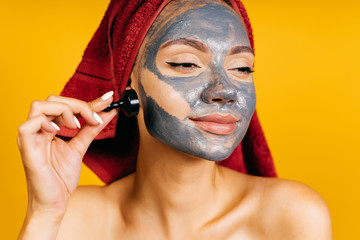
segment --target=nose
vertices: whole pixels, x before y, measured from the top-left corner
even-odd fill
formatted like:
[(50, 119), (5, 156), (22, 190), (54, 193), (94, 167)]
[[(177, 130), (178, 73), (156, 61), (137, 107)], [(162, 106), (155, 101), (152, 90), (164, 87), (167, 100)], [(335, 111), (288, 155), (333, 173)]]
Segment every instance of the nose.
[(201, 99), (206, 103), (217, 103), (221, 104), (230, 103), (234, 103), (237, 99), (237, 91), (235, 87), (229, 80), (226, 74), (227, 73), (221, 74), (218, 72), (211, 72), (210, 82), (204, 90), (201, 95)]

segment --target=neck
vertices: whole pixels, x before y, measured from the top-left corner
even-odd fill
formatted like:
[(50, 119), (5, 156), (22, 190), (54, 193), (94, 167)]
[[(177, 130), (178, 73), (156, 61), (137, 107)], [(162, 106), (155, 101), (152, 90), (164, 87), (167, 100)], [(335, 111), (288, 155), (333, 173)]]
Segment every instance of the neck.
[(178, 151), (163, 144), (147, 134), (147, 136), (141, 138), (137, 167), (133, 192), (135, 202), (148, 211), (155, 211), (154, 214), (161, 217), (163, 222), (175, 224), (181, 221), (193, 221), (199, 223), (216, 215), (216, 210), (219, 203), (218, 199), (222, 178), (221, 169), (212, 161), (197, 158)]

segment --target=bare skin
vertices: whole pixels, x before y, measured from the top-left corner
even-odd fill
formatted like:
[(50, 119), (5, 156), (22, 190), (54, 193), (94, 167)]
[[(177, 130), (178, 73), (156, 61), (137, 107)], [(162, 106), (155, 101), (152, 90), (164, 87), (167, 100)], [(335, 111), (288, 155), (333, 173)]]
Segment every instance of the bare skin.
[[(34, 102), (30, 111), (28, 120), (19, 129), (18, 143), (21, 152), (28, 183), (29, 205), (25, 221), (19, 239), (157, 239), (213, 239), (287, 239), (327, 240), (332, 239), (330, 214), (324, 200), (312, 189), (303, 184), (287, 180), (256, 177), (239, 173), (216, 164), (217, 158), (212, 161), (203, 157), (203, 152), (192, 149), (188, 152), (177, 149), (177, 143), (168, 145), (159, 126), (150, 125), (145, 113), (153, 110), (148, 108), (147, 97), (153, 96), (157, 105), (167, 114), (174, 117), (176, 126), (184, 126), (208, 145), (210, 151), (213, 145), (226, 152), (238, 144), (233, 135), (242, 134), (242, 126), (233, 129), (219, 124), (204, 128), (189, 121), (187, 116), (192, 112), (192, 105), (181, 92), (190, 92), (197, 86), (204, 100), (217, 111), (225, 110), (236, 115), (236, 101), (248, 102), (245, 109), (252, 109), (254, 95), (250, 94), (245, 98), (235, 94), (228, 94), (234, 88), (237, 92), (252, 93), (252, 74), (248, 69), (252, 68), (254, 57), (247, 41), (219, 43), (215, 40), (207, 42), (199, 36), (194, 37), (190, 34), (180, 41), (159, 43), (161, 51), (156, 51), (156, 71), (143, 65), (149, 57), (145, 54), (139, 54), (131, 76), (132, 86), (140, 95), (141, 107), (138, 117), (140, 144), (136, 172), (105, 187), (77, 187), (82, 158), (92, 140), (115, 115), (115, 110), (108, 113), (101, 112), (112, 100), (111, 93), (88, 104), (75, 99), (52, 96), (46, 101)], [(77, 127), (73, 115), (84, 118), (86, 123), (71, 141), (65, 142), (55, 137), (56, 127), (51, 122), (73, 128)], [(197, 77), (216, 67), (224, 73), (214, 89), (212, 84), (194, 85), (187, 91), (186, 86), (193, 82), (207, 81)], [(177, 78), (178, 84), (172, 85), (165, 81), (168, 76)], [(220, 55), (213, 46), (220, 46), (225, 58), (214, 58)], [(103, 122), (99, 124), (92, 112), (98, 112)], [(142, 48), (152, 39), (146, 38)], [(181, 78), (188, 80), (186, 84), (181, 84)], [(244, 111), (244, 118), (251, 113)], [(221, 1), (212, 1), (224, 5)], [(219, 145), (213, 143), (219, 139)], [(231, 107), (221, 108), (227, 104)], [(157, 70), (162, 74), (154, 74)], [(199, 45), (203, 44), (200, 52)]]
[[(163, 182), (168, 184), (144, 184), (144, 192), (141, 199), (134, 197), (134, 190), (138, 176), (134, 174), (103, 188), (99, 187), (80, 187), (71, 198), (67, 212), (63, 220), (58, 239), (310, 239), (332, 239), (330, 216), (326, 205), (322, 198), (314, 191), (305, 185), (291, 181), (253, 177), (237, 173), (225, 168), (219, 167), (216, 171), (218, 176), (215, 181), (217, 186), (204, 186), (197, 183), (192, 189), (184, 186), (193, 180), (188, 173), (180, 173), (169, 176)], [(158, 172), (159, 177), (164, 178), (164, 174)], [(210, 187), (206, 192), (203, 187)]]
[[(28, 184), (29, 206), (26, 218), (19, 239), (184, 239), (325, 239), (331, 239), (331, 224), (329, 212), (323, 199), (314, 191), (305, 185), (291, 181), (248, 176), (219, 166), (213, 162), (193, 157), (168, 147), (149, 135), (143, 121), (139, 121), (141, 136), (138, 172), (104, 187), (78, 187), (74, 193), (67, 190), (76, 187), (80, 171), (81, 161), (78, 151), (83, 154), (91, 140), (103, 126), (84, 114), (89, 124), (82, 127), (83, 140), (80, 134), (66, 148), (56, 140), (52, 142), (54, 149), (70, 149), (61, 159), (72, 159), (78, 168), (72, 170), (44, 164), (31, 147), (32, 142), (38, 138), (47, 142), (56, 131), (36, 117), (29, 117), (28, 121), (20, 127), (19, 144), (22, 153)], [(106, 101), (97, 100), (88, 107), (82, 104), (83, 112), (106, 107), (112, 98)], [(44, 115), (41, 105), (49, 103), (36, 103), (40, 112), (34, 106), (29, 116)], [(62, 112), (56, 103), (51, 103), (58, 113), (46, 117), (58, 122), (54, 116), (59, 116)], [(116, 114), (112, 112), (107, 114), (100, 114), (105, 124)], [(61, 182), (56, 173), (73, 177)], [(67, 99), (72, 106), (76, 106), (78, 100)], [(45, 160), (52, 162), (56, 160), (56, 154)], [(67, 126), (76, 127), (69, 117)], [(142, 120), (142, 111), (138, 118)]]

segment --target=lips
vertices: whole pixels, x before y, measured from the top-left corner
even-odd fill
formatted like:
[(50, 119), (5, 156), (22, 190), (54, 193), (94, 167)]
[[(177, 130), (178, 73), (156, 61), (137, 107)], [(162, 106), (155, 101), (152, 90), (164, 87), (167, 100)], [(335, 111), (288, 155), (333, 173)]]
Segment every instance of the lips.
[(203, 117), (195, 118), (188, 118), (191, 120), (195, 123), (196, 126), (203, 130), (214, 134), (221, 135), (227, 135), (232, 133), (235, 131), (237, 123), (240, 121), (231, 115), (222, 115), (218, 113), (214, 114), (208, 115)]

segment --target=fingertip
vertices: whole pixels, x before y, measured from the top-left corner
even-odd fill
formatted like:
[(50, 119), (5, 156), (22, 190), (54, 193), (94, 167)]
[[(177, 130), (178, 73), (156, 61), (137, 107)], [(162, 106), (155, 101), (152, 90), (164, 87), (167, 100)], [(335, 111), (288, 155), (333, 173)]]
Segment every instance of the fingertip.
[(50, 133), (54, 134), (59, 131), (60, 131), (60, 127), (55, 123), (51, 121), (52, 122), (44, 121), (41, 125), (41, 129), (48, 133)]
[(80, 129), (81, 127), (80, 123), (76, 116), (73, 116), (74, 120), (75, 123), (78, 128)]
[(50, 123), (55, 130), (60, 131), (60, 127), (55, 123), (51, 121)]
[(95, 112), (93, 114), (94, 119), (100, 124), (103, 124), (104, 123), (101, 117)]
[(106, 93), (101, 97), (102, 102), (103, 101), (109, 100), (113, 95), (114, 93), (114, 91), (110, 91)]
[(103, 110), (109, 106), (113, 100), (114, 91), (109, 91), (100, 97), (91, 102), (88, 102), (89, 108), (90, 106), (91, 111), (95, 112), (99, 112)]
[(102, 113), (102, 115), (101, 115), (103, 120), (105, 121), (103, 122), (108, 122), (112, 120), (110, 119), (112, 119), (119, 113), (119, 109), (117, 108), (115, 109), (110, 110), (112, 111)]

